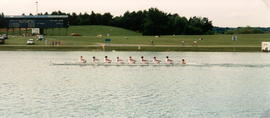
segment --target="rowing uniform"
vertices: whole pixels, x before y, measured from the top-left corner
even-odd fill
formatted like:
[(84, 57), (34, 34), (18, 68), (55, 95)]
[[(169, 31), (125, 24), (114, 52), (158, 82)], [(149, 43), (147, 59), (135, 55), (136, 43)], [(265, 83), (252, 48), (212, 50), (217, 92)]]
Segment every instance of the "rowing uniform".
[(124, 64), (123, 60), (122, 60), (118, 58), (117, 60), (116, 58), (116, 62), (120, 64)]
[(104, 63), (110, 63), (113, 62), (109, 59), (105, 58), (104, 61)]
[(174, 61), (168, 58), (164, 61), (168, 64), (172, 64), (173, 62)]
[(85, 59), (81, 58), (79, 61), (82, 63), (86, 63), (87, 61)]
[(136, 62), (136, 60), (130, 58), (128, 61), (129, 64), (135, 64)]
[(100, 60), (96, 59), (92, 59), (93, 64), (94, 63), (96, 63)]
[(156, 64), (160, 64), (161, 61), (156, 59), (153, 59), (153, 63)]
[(141, 59), (141, 63), (144, 64), (148, 64), (148, 61), (144, 59)]

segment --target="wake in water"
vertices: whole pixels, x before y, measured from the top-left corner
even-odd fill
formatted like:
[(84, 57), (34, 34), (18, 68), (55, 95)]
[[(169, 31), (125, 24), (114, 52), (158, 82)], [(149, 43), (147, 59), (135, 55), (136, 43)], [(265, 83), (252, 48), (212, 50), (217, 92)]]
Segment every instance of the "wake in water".
[(165, 63), (159, 64), (150, 63), (146, 64), (126, 64), (108, 63), (109, 64), (105, 63), (72, 63), (67, 62), (63, 63), (51, 63), (52, 66), (144, 66), (164, 66), (187, 67), (241, 67), (258, 68), (263, 68), (270, 67), (270, 64), (242, 64), (224, 63), (217, 64), (205, 63), (199, 64), (195, 63), (181, 64), (180, 63), (174, 64), (163, 64)]

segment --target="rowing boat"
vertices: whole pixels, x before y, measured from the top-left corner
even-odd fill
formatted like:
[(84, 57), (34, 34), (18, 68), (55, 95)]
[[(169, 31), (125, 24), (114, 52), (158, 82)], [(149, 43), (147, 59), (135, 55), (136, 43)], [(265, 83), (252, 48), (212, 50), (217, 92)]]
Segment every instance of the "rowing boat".
[(118, 63), (83, 63), (75, 62), (73, 63), (67, 62), (63, 63), (52, 63), (49, 65), (58, 66), (143, 66), (141, 67), (150, 66), (170, 66), (168, 67), (175, 66), (180, 66), (185, 67), (189, 66), (200, 67), (246, 67), (255, 68), (270, 67), (270, 64), (234, 64), (230, 63), (214, 64), (205, 63), (201, 64), (192, 63), (186, 64), (176, 63), (172, 64), (168, 64), (164, 63), (158, 64), (151, 63), (147, 64), (139, 64), (141, 63), (134, 64), (130, 64), (126, 63), (122, 64)]
[(112, 63), (70, 63), (66, 62), (64, 63), (51, 63), (51, 65), (58, 66), (170, 66), (183, 65), (181, 64), (164, 64), (166, 63), (162, 64), (156, 64), (152, 63), (144, 64), (138, 64), (140, 63), (136, 64), (128, 64)]

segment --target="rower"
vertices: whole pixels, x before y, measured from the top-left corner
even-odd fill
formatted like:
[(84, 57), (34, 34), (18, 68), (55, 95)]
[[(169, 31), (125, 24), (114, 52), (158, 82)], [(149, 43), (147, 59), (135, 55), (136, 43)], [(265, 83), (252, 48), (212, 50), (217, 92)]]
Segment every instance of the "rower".
[(184, 60), (183, 58), (181, 63), (183, 64), (186, 64), (185, 58)]
[(156, 64), (160, 64), (161, 62), (161, 60), (159, 60), (155, 57), (153, 57), (153, 63)]
[(118, 57), (116, 59), (116, 63), (120, 64), (124, 64), (124, 61)]
[(98, 60), (94, 55), (92, 58), (92, 62), (95, 63), (99, 62), (99, 58)]
[(166, 56), (166, 61), (165, 59), (166, 64), (173, 64), (173, 60), (169, 59), (169, 56)]
[(136, 62), (137, 61), (130, 56), (128, 60), (128, 63), (131, 64), (135, 64)]
[(78, 60), (82, 63), (86, 63), (87, 61), (82, 57), (84, 56), (80, 56), (80, 60)]
[(148, 64), (148, 60), (144, 59), (143, 55), (142, 57), (141, 55), (141, 64)]
[(109, 59), (108, 56), (105, 56), (104, 59), (104, 63), (111, 63), (113, 61)]

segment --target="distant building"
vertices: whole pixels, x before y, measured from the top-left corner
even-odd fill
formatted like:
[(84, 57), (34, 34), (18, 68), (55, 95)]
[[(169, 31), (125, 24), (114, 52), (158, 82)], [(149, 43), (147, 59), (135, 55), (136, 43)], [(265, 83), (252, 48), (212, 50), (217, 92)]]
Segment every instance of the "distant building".
[[(44, 29), (55, 28), (67, 28), (69, 27), (68, 16), (66, 15), (39, 15), (35, 16), (6, 16), (4, 17), (5, 21), (5, 27), (7, 30), (7, 34), (10, 29), (19, 28), (19, 29), (24, 28), (26, 29), (31, 28), (31, 29), (34, 28), (37, 30), (34, 30), (36, 34), (37, 32), (35, 31), (39, 31), (39, 34), (44, 34)], [(40, 29), (38, 30), (36, 29)]]

